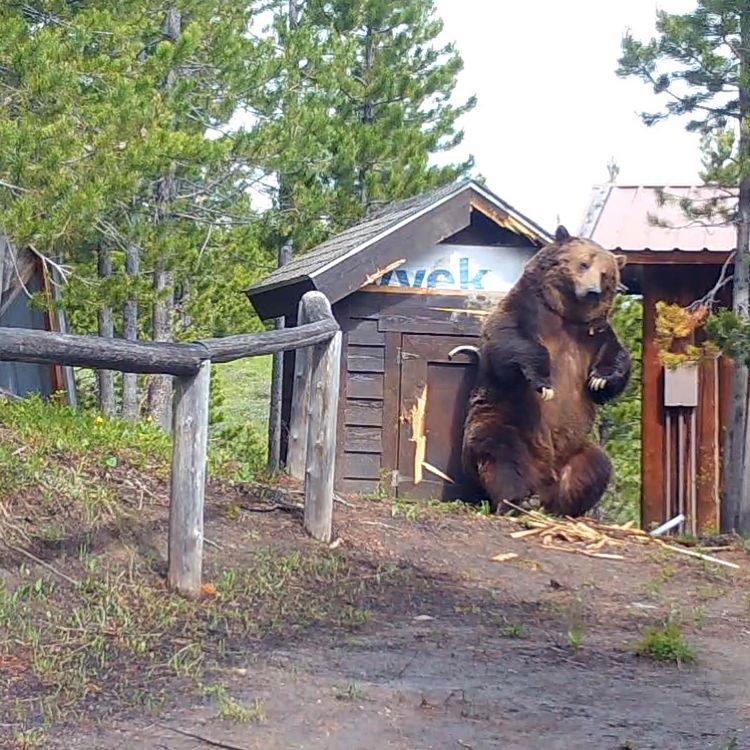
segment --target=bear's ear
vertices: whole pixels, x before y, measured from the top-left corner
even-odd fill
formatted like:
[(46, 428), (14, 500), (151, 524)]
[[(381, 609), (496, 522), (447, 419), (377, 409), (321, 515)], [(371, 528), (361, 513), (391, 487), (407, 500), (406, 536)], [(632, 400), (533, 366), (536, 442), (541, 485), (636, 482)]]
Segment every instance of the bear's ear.
[(564, 243), (570, 239), (570, 235), (567, 229), (563, 225), (559, 225), (556, 230), (555, 235), (555, 241), (559, 243)]
[(625, 266), (627, 263), (627, 257), (624, 255), (620, 254), (616, 254), (615, 256), (617, 263), (619, 269), (622, 270)]

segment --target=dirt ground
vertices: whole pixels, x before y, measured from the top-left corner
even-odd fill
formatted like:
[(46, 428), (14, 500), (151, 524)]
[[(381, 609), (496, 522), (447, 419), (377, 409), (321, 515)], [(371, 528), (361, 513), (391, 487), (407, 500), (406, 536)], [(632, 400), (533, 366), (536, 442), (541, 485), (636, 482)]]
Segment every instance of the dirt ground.
[[(624, 560), (595, 559), (546, 549), (536, 540), (512, 540), (508, 534), (519, 526), (473, 512), (410, 508), (409, 512), (386, 501), (353, 500), (349, 506), (336, 504), (337, 551), (357, 561), (362, 579), (395, 571), (374, 596), (366, 588), (355, 603), (368, 614), (356, 628), (317, 626), (301, 630), (283, 627), (280, 633), (237, 650), (212, 666), (211, 677), (245, 711), (241, 716), (218, 712), (216, 697), (176, 688), (162, 711), (116, 711), (99, 722), (95, 709), (78, 731), (51, 732), (44, 746), (82, 750), (196, 750), (209, 747), (274, 750), (415, 750), (472, 748), (476, 750), (721, 750), (750, 748), (750, 557), (740, 550), (719, 553), (742, 567), (737, 571), (691, 560), (648, 545), (623, 548)], [(296, 514), (243, 512), (229, 523), (217, 499), (210, 499), (206, 529), (206, 569), (239, 561), (261, 541), (283, 550), (310, 547)], [(659, 625), (670, 617), (696, 655), (695, 663), (670, 666), (635, 654), (633, 648), (648, 625)], [(165, 518), (151, 527), (154, 545), (164, 554)], [(493, 555), (515, 551), (517, 559), (493, 563)]]

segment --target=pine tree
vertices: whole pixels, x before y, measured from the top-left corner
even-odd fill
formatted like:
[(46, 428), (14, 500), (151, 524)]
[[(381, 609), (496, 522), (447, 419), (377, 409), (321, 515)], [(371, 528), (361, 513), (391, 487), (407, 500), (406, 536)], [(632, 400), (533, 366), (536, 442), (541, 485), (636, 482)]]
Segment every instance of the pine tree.
[[(259, 108), (260, 124), (257, 135), (272, 159), (265, 164), (270, 172), (283, 176), (284, 196), (275, 196), (278, 210), (273, 227), (280, 237), (290, 237), (297, 253), (316, 244), (327, 235), (353, 224), (373, 206), (418, 194), (469, 173), (474, 160), (440, 167), (430, 163), (431, 156), (454, 149), (464, 137), (458, 119), (476, 105), (473, 97), (458, 106), (451, 101), (463, 62), (452, 44), (437, 46), (436, 41), (444, 26), (436, 16), (434, 0), (308, 0), (296, 3), (297, 25), (290, 28), (285, 22), (286, 3), (275, 16), (278, 47), (276, 86)], [(267, 143), (285, 144), (274, 152)]]
[[(257, 273), (260, 244), (252, 234), (253, 244), (241, 245), (232, 238), (257, 219), (246, 190), (258, 177), (256, 146), (245, 132), (229, 133), (227, 126), (235, 112), (267, 83), (269, 46), (246, 35), (255, 12), (254, 3), (186, 0), (169, 4), (155, 0), (133, 3), (40, 1), (0, 6), (0, 151), (0, 229), (19, 245), (30, 246), (45, 257), (63, 259), (71, 272), (63, 300), (80, 330), (97, 330), (97, 311), (128, 311), (123, 321), (114, 317), (114, 335), (149, 335), (155, 321), (147, 307), (161, 301), (148, 279), (156, 277), (181, 290), (181, 321), (191, 320), (205, 331), (204, 321), (225, 325), (205, 304), (224, 296), (207, 290), (207, 284), (234, 286), (232, 275), (243, 260)], [(180, 11), (182, 33), (174, 40), (165, 31), (166, 10)], [(111, 278), (98, 279), (97, 249), (106, 248), (112, 263)], [(137, 396), (131, 380), (122, 398), (131, 419)], [(237, 307), (245, 303), (236, 287)], [(179, 335), (190, 336), (190, 331), (177, 329)]]
[(732, 325), (726, 325), (726, 317), (718, 317), (706, 328), (715, 334), (727, 354), (734, 358), (731, 416), (724, 453), (724, 493), (721, 511), (721, 531), (750, 535), (750, 474), (747, 470), (747, 446), (750, 439), (750, 412), (748, 408), (748, 355), (750, 345), (750, 0), (698, 0), (696, 10), (685, 14), (672, 14), (661, 11), (657, 14), (657, 36), (644, 44), (628, 34), (624, 39), (618, 74), (639, 78), (650, 85), (656, 94), (666, 97), (666, 105), (660, 112), (643, 114), (644, 123), (652, 125), (670, 117), (687, 118), (687, 130), (701, 133), (705, 157), (702, 178), (706, 183), (734, 189), (730, 208), (724, 200), (683, 205), (687, 215), (705, 220), (734, 222), (737, 227), (737, 240), (734, 260)]

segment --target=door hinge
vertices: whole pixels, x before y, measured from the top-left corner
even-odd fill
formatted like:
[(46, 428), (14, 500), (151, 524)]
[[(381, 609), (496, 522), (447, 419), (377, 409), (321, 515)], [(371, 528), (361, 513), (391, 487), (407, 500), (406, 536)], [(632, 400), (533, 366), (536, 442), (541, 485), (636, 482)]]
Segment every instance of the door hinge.
[(413, 359), (418, 359), (419, 355), (404, 351), (403, 348), (399, 347), (398, 352), (398, 357), (400, 362), (402, 363), (408, 360)]

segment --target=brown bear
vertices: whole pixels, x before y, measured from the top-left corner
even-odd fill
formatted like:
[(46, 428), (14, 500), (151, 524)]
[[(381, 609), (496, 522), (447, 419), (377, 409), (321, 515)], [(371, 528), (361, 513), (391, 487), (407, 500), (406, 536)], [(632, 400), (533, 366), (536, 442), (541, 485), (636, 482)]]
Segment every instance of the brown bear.
[(485, 320), (480, 338), (478, 379), (471, 396), (464, 431), (462, 457), (465, 479), (489, 500), (493, 513), (511, 510), (505, 499), (516, 506), (535, 496), (548, 512), (559, 515), (581, 516), (598, 503), (609, 483), (612, 467), (608, 456), (588, 438), (595, 416), (595, 408), (621, 394), (630, 379), (631, 357), (620, 343), (609, 322), (625, 259), (589, 240), (572, 236), (560, 225), (552, 242), (540, 250), (527, 264), (520, 279)]

